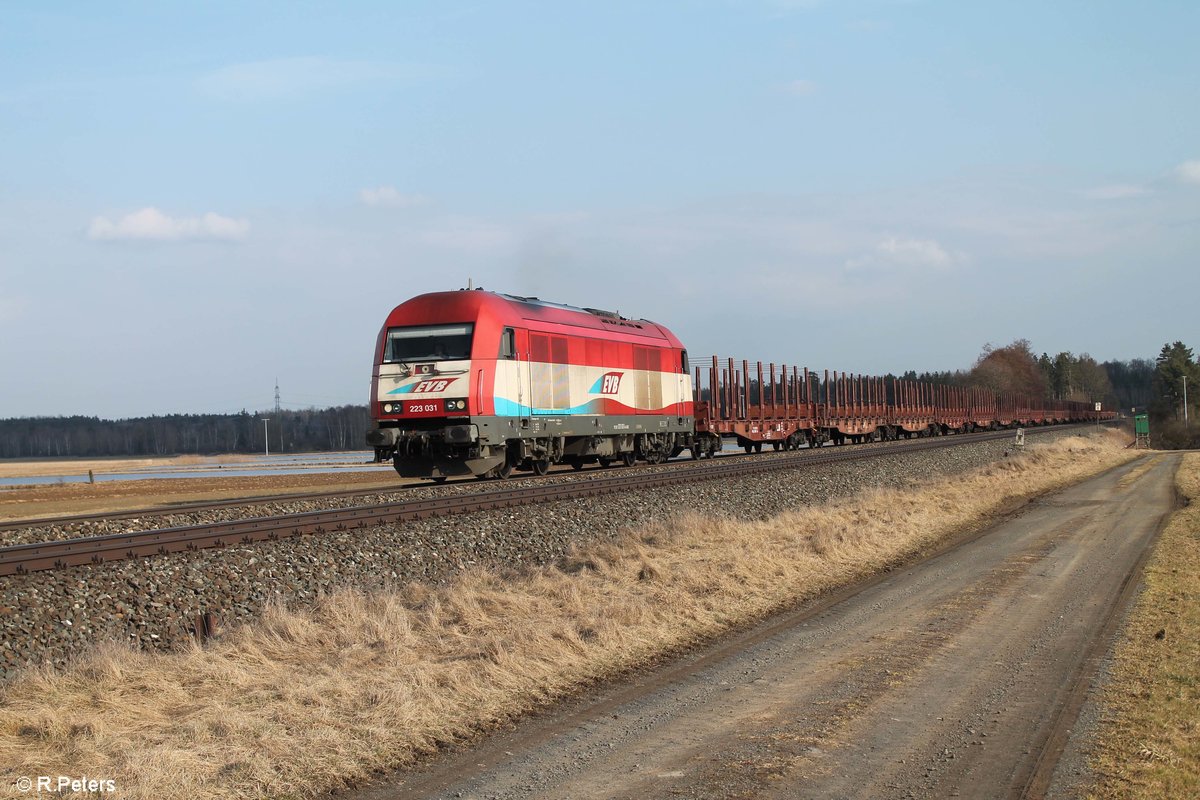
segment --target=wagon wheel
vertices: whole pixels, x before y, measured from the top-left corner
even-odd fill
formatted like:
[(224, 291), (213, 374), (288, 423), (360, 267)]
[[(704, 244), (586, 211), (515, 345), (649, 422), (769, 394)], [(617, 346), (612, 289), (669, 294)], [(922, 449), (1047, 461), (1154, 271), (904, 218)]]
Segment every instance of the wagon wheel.
[(614, 459), (609, 457), (601, 457), (597, 460), (601, 468), (608, 468), (614, 463)]
[(503, 480), (509, 478), (513, 471), (513, 465), (506, 459), (502, 464), (493, 469), (493, 473), (496, 478)]
[(772, 443), (774, 451), (778, 451), (777, 452), (781, 450), (781, 442), (774, 442)]
[(432, 476), (431, 479), (434, 483), (438, 484), (442, 484), (447, 480), (447, 476), (441, 475), (437, 476)]
[(539, 476), (543, 476), (547, 474), (550, 467), (550, 463), (549, 459), (534, 459), (531, 463), (532, 469), (535, 475)]
[(698, 460), (702, 457), (703, 453), (702, 445), (697, 442), (690, 447), (690, 455), (692, 460)]
[(581, 471), (584, 466), (582, 459), (578, 458), (571, 458), (568, 462), (574, 471)]
[(636, 455), (633, 451), (621, 453), (621, 460), (624, 466), (629, 467), (633, 466), (636, 462)]
[(763, 445), (762, 442), (756, 442), (754, 445), (754, 451), (761, 454)]

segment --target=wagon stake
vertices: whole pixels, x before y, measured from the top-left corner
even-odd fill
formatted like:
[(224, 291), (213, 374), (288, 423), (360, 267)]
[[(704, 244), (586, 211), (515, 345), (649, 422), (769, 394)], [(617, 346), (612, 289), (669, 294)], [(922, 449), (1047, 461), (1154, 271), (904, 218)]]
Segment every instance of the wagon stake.
[(192, 636), (197, 643), (201, 643), (216, 635), (218, 631), (218, 624), (216, 616), (212, 612), (206, 611), (195, 616), (190, 627), (190, 632)]

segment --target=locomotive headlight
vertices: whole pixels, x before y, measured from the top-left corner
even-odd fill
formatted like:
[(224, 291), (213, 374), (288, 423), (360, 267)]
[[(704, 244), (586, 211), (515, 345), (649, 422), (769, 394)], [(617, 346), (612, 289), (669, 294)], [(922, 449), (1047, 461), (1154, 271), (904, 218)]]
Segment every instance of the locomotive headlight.
[(466, 400), (460, 399), (449, 399), (445, 401), (445, 411), (466, 411)]
[(387, 403), (383, 405), (383, 409), (384, 413), (392, 413), (393, 409), (393, 404)]

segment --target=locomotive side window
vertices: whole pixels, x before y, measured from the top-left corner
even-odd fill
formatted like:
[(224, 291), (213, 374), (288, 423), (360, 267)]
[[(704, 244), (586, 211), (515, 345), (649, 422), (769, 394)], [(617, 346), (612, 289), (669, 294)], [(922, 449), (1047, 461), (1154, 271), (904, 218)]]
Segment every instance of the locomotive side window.
[(514, 358), (516, 354), (515, 335), (514, 329), (510, 328), (504, 328), (501, 337), (499, 357), (509, 359)]
[(681, 350), (681, 367), (680, 372), (683, 374), (689, 374), (690, 371), (689, 366), (687, 351), (685, 350)]
[(473, 329), (473, 324), (459, 324), (397, 328), (388, 329), (385, 362), (402, 362), (448, 360), (462, 360), (470, 358)]

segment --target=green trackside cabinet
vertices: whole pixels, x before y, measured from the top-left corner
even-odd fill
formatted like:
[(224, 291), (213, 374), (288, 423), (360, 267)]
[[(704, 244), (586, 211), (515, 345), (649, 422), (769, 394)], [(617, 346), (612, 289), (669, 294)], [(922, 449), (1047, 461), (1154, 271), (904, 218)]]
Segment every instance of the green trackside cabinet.
[(1149, 423), (1147, 414), (1138, 414), (1134, 416), (1135, 446), (1138, 449), (1150, 449)]

